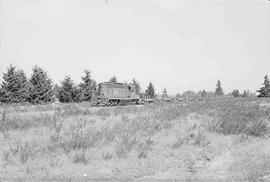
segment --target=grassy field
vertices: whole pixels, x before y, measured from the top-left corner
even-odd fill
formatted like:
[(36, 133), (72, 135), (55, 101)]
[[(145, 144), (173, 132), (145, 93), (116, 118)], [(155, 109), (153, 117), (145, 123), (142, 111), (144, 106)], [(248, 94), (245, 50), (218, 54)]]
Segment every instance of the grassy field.
[(255, 98), (221, 98), (216, 100), (185, 103), (163, 103), (140, 106), (102, 107), (98, 108), (92, 107), (87, 103), (73, 104), (56, 104), (33, 106), (23, 106), (17, 105), (0, 107), (0, 125), (1, 129), (0, 138), (0, 181), (119, 181), (246, 181), (250, 182), (257, 181), (270, 181), (270, 100)]

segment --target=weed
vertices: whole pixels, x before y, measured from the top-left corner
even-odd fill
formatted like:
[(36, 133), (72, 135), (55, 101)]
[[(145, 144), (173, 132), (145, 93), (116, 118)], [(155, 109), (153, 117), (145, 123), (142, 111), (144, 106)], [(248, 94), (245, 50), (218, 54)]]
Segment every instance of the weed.
[(115, 147), (115, 151), (118, 158), (126, 158), (128, 154), (131, 150), (138, 142), (137, 138), (128, 134), (123, 134), (125, 135), (122, 135), (120, 139), (117, 142)]
[(37, 141), (33, 140), (29, 142), (18, 142), (15, 146), (10, 148), (9, 151), (5, 151), (9, 153), (9, 157), (17, 157), (22, 164), (28, 163), (27, 162), (30, 158), (33, 159), (35, 158), (39, 151), (41, 151), (39, 146), (38, 145)]
[(73, 161), (73, 163), (82, 163), (86, 165), (87, 164), (89, 160), (86, 156), (85, 152), (79, 152), (75, 153), (75, 154), (72, 159)]
[(113, 156), (113, 153), (109, 152), (104, 152), (103, 155), (103, 159), (106, 160), (111, 160)]
[(205, 129), (200, 126), (198, 126), (195, 124), (183, 129), (177, 133), (177, 141), (174, 143), (173, 143), (171, 147), (172, 149), (176, 149), (180, 147), (181, 145), (186, 144), (196, 145), (204, 147), (208, 145), (210, 142), (209, 138), (207, 136)]
[(5, 107), (2, 114), (0, 126), (0, 131), (3, 133), (4, 139), (8, 139), (9, 135), (7, 129), (6, 130), (7, 125), (6, 120), (7, 107)]
[(259, 119), (258, 121), (254, 122), (252, 122), (248, 124), (245, 132), (249, 135), (258, 136), (264, 136), (268, 134), (269, 132), (269, 128), (270, 130), (269, 126), (268, 121), (264, 119)]
[(147, 151), (148, 153), (149, 149), (150, 151), (153, 144), (153, 140), (152, 142), (151, 137), (150, 137), (145, 140), (141, 142), (139, 142), (138, 147), (138, 156), (139, 160), (141, 158), (146, 158), (147, 156)]

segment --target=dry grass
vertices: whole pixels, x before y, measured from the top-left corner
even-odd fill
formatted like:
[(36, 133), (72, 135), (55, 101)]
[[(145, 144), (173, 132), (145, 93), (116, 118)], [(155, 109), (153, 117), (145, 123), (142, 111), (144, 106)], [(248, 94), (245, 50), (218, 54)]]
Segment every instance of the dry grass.
[[(249, 181), (263, 180), (268, 174), (268, 154), (256, 151), (249, 153), (252, 147), (245, 147), (251, 143), (253, 138), (257, 140), (268, 141), (270, 113), (266, 106), (262, 106), (261, 102), (265, 103), (269, 100), (252, 99), (248, 98), (244, 99), (221, 98), (216, 100), (185, 103), (163, 103), (151, 104), (139, 107), (134, 106), (122, 107), (94, 108), (87, 103), (32, 106), (9, 106), (6, 110), (1, 108), (1, 131), (4, 137), (0, 139), (3, 146), (0, 150), (4, 165), (0, 166), (5, 172), (0, 174), (6, 176), (13, 171), (17, 172), (24, 168), (31, 174), (38, 176), (42, 173), (49, 174), (53, 176), (62, 175), (72, 179), (77, 178), (80, 172), (92, 171), (93, 177), (106, 176), (111, 179), (116, 176), (124, 178), (146, 175), (150, 176), (167, 170), (174, 171), (172, 175), (177, 179), (186, 175), (186, 180), (197, 181), (206, 179), (203, 171), (211, 167), (220, 156), (238, 146), (244, 146), (238, 152), (234, 151), (235, 155), (245, 154), (246, 158), (237, 158), (236, 163), (230, 163), (230, 170), (224, 170), (223, 175), (224, 179), (239, 178)], [(243, 175), (238, 176), (230, 171), (240, 171)], [(50, 161), (43, 166), (39, 167), (41, 161)], [(83, 164), (85, 171), (76, 166)], [(192, 157), (187, 158), (187, 153), (192, 153)], [(215, 167), (216, 170), (223, 170), (219, 168)], [(69, 173), (74, 170), (78, 172)], [(67, 176), (72, 174), (76, 176)]]
[[(258, 142), (246, 145), (237, 150), (234, 155), (234, 161), (230, 169), (229, 169), (232, 176), (232, 179), (240, 181), (256, 182), (257, 181), (269, 181), (270, 179), (270, 151), (269, 142), (265, 142), (259, 141)], [(261, 147), (264, 146), (266, 147)]]

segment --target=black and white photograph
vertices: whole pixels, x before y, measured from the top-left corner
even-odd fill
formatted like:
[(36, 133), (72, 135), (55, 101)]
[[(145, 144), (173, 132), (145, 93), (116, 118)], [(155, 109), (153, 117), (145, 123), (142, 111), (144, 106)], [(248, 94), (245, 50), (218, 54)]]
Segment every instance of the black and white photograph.
[(270, 0), (0, 0), (0, 182), (270, 182)]

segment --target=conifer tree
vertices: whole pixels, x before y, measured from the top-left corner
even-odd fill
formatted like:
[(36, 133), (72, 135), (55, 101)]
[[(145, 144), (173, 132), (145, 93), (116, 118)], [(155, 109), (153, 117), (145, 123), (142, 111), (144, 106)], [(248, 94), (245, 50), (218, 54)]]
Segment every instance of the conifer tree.
[(150, 82), (147, 88), (147, 93), (146, 91), (148, 98), (153, 99), (155, 98), (155, 90), (153, 85), (152, 82)]
[(238, 89), (235, 89), (235, 91), (234, 89), (232, 93), (233, 97), (239, 97), (240, 95), (240, 93)]
[(261, 89), (256, 92), (260, 92), (259, 93), (258, 97), (270, 97), (270, 83), (269, 79), (267, 75), (265, 75), (264, 80), (263, 86), (264, 84), (264, 86), (260, 88)]
[(243, 97), (248, 97), (249, 95), (249, 91), (248, 90), (244, 90), (242, 96)]
[(20, 92), (18, 92), (21, 102), (24, 102), (29, 101), (30, 97), (30, 91), (29, 93), (30, 85), (30, 84), (28, 80), (24, 71), (22, 70), (18, 70), (17, 73), (18, 77), (18, 81), (20, 89)]
[(79, 84), (80, 97), (81, 101), (89, 101), (93, 99), (96, 96), (97, 92), (97, 85), (96, 81), (91, 78), (91, 72), (88, 70), (84, 70), (85, 76), (82, 77), (82, 83)]
[(216, 86), (215, 95), (218, 96), (223, 96), (224, 94), (221, 84), (220, 80), (219, 79)]
[(40, 67), (34, 65), (33, 72), (29, 81), (30, 81), (30, 90), (29, 88), (30, 101), (34, 104), (45, 103), (52, 102), (53, 100), (54, 91), (53, 88), (52, 81), (48, 76), (47, 72)]
[(60, 102), (67, 103), (74, 102), (78, 102), (80, 100), (79, 97), (80, 95), (79, 90), (74, 83), (70, 76), (66, 76), (63, 81), (62, 81), (60, 86), (58, 90), (58, 94), (57, 96)]
[(28, 101), (29, 97), (29, 92), (28, 81), (25, 74), (22, 70), (19, 70), (17, 71), (15, 66), (11, 65), (7, 68), (7, 72), (3, 74), (3, 80), (1, 86), (1, 90), (0, 101), (4, 103), (19, 103)]
[(137, 82), (133, 77), (132, 82), (135, 87), (135, 90), (137, 95), (141, 95), (141, 88), (139, 82), (138, 84), (138, 80)]
[(5, 94), (4, 90), (0, 87), (0, 105), (4, 103), (4, 94)]
[(206, 100), (207, 94), (207, 93), (204, 89), (201, 94), (202, 99), (205, 100)]

